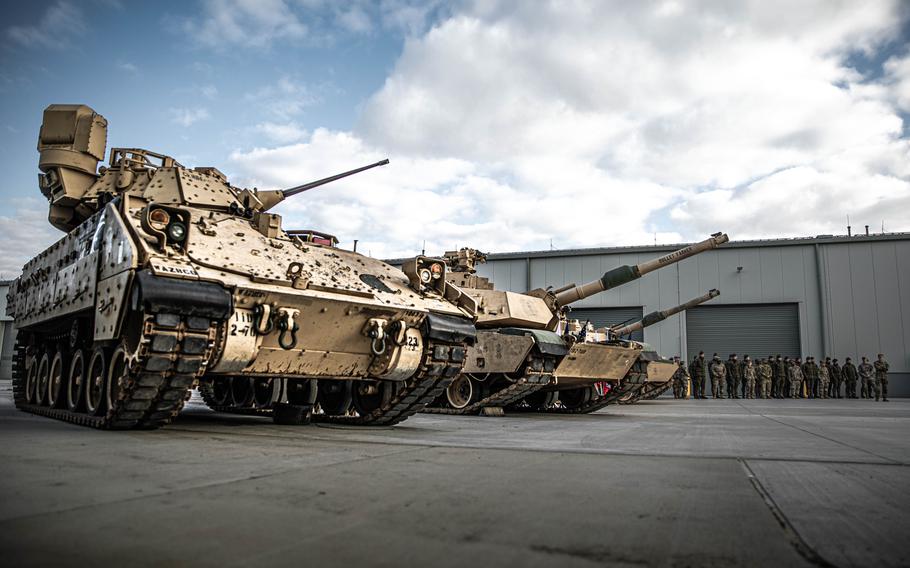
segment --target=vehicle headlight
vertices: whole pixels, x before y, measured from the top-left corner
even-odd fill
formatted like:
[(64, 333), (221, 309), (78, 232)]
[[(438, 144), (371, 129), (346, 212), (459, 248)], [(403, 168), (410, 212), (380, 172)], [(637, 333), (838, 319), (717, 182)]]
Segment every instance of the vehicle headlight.
[(423, 268), (418, 271), (419, 278), (420, 276), (420, 281), (424, 284), (429, 284), (433, 277), (431, 271), (425, 268)]
[(186, 226), (182, 223), (178, 222), (174, 222), (168, 226), (167, 230), (167, 234), (170, 239), (176, 242), (181, 242), (185, 239), (186, 235)]
[(168, 212), (162, 209), (153, 209), (149, 214), (149, 224), (156, 230), (164, 231), (167, 227), (170, 221), (170, 216)]
[(444, 272), (443, 264), (438, 263), (434, 263), (430, 265), (430, 269), (431, 275), (433, 279), (437, 279), (441, 278)]

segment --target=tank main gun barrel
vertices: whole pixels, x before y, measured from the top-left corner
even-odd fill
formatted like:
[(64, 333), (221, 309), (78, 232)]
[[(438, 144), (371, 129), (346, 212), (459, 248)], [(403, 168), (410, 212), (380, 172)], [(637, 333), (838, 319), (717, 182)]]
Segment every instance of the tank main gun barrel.
[[(324, 178), (282, 190), (260, 191), (254, 194), (257, 200), (261, 203), (261, 207), (257, 207), (262, 211), (266, 211), (270, 209), (287, 198), (309, 190), (370, 169), (389, 164), (388, 158), (381, 161)], [(249, 207), (251, 204), (244, 204)], [(247, 193), (248, 189), (243, 192)]]
[(637, 279), (650, 272), (675, 263), (705, 251), (713, 249), (730, 240), (725, 233), (715, 233), (709, 238), (660, 257), (635, 265), (626, 265), (615, 268), (605, 273), (601, 278), (579, 286), (571, 286), (561, 290), (555, 294), (556, 301), (561, 307), (570, 304), (600, 292), (605, 291)]
[(643, 329), (666, 319), (671, 316), (706, 302), (720, 295), (719, 290), (713, 289), (703, 295), (688, 301), (682, 304), (666, 310), (652, 312), (644, 316), (641, 320), (627, 325), (610, 328), (610, 332), (615, 336), (620, 336), (629, 334)]

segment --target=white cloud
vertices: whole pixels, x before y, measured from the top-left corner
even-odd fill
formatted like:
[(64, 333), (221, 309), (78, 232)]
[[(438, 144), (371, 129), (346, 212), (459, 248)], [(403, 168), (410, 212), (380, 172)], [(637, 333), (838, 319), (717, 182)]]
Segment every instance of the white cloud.
[(298, 123), (292, 121), (288, 123), (284, 123), (264, 122), (256, 125), (255, 129), (263, 134), (271, 141), (280, 144), (285, 144), (295, 142), (303, 138), (307, 135), (307, 131), (301, 127)]
[(886, 73), (886, 78), (891, 90), (891, 96), (897, 106), (906, 113), (910, 113), (910, 51), (902, 57), (894, 57), (885, 62), (884, 68)]
[(84, 34), (87, 28), (83, 14), (80, 8), (69, 2), (60, 0), (46, 9), (42, 15), (38, 23), (30, 26), (11, 26), (6, 29), (6, 35), (8, 39), (17, 44), (27, 47), (40, 47), (61, 50), (71, 46), (75, 38)]
[(130, 62), (120, 62), (117, 66), (127, 72), (135, 74), (139, 72), (138, 66)]
[(245, 94), (244, 99), (256, 108), (259, 113), (269, 115), (283, 121), (288, 121), (293, 117), (302, 113), (306, 108), (321, 102), (321, 97), (308, 86), (302, 82), (288, 76), (281, 76), (276, 83), (262, 86), (258, 90)]
[(373, 23), (370, 17), (362, 7), (354, 5), (342, 10), (337, 17), (338, 21), (342, 27), (352, 32), (359, 33), (367, 33), (373, 31)]
[(40, 198), (13, 199), (11, 210), (13, 210), (10, 216), (0, 216), (0, 279), (10, 279), (18, 276), (25, 262), (63, 236), (62, 232), (52, 227), (47, 220), (48, 204)]
[(206, 108), (201, 107), (199, 108), (174, 108), (170, 109), (171, 121), (184, 127), (188, 127), (201, 120), (209, 119), (210, 115)]
[[(675, 231), (690, 239), (721, 228), (739, 236), (770, 236), (842, 231), (846, 214), (873, 215), (887, 203), (900, 204), (908, 197), (907, 141), (901, 137), (902, 122), (882, 85), (870, 84), (843, 63), (852, 51), (872, 52), (885, 41), (896, 38), (900, 24), (896, 2), (834, 3), (820, 0), (795, 4), (774, 2), (718, 3), (709, 2), (548, 4), (482, 2), (434, 27), (422, 37), (411, 40), (381, 90), (367, 104), (357, 132), (370, 144), (402, 155), (464, 159), (517, 189), (512, 210), (518, 219), (523, 204), (530, 203), (542, 213), (536, 228), (563, 245), (628, 243), (657, 230)], [(548, 215), (575, 219), (576, 229), (568, 232)], [(894, 230), (910, 230), (910, 220), (897, 219), (889, 225)], [(906, 76), (902, 61), (891, 64), (894, 75)], [(489, 210), (480, 196), (473, 203), (482, 215)], [(904, 84), (895, 79), (898, 101)]]
[(282, 0), (205, 0), (201, 17), (184, 19), (181, 24), (181, 29), (187, 36), (200, 45), (218, 50), (224, 50), (234, 46), (257, 48), (268, 48), (275, 40), (286, 39), (301, 39), (307, 37), (308, 29), (288, 3)]

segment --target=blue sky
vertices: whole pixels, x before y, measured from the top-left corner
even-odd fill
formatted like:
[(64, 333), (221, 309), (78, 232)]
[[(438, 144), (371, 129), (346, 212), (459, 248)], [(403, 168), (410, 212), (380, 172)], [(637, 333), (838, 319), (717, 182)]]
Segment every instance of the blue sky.
[(735, 238), (774, 238), (844, 232), (848, 214), (854, 226), (910, 231), (910, 64), (907, 2), (832, 2), (825, 0), (739, 2), (689, 1), (563, 3), (367, 1), (338, 3), (315, 0), (211, 0), (158, 3), (56, 0), (8, 4), (0, 33), (0, 163), (5, 175), (0, 191), (0, 274), (7, 276), (60, 235), (45, 222), (46, 206), (37, 188), (36, 138), (43, 108), (52, 103), (86, 103), (109, 120), (108, 146), (144, 147), (174, 156), (188, 166), (218, 166), (237, 186), (286, 187), (389, 156), (391, 165), (296, 198), (282, 206), (286, 228), (315, 228), (335, 233), (347, 247), (356, 237), (373, 256), (413, 255), (426, 241), (428, 253), (465, 245), (495, 251), (646, 243), (691, 240), (721, 229)]

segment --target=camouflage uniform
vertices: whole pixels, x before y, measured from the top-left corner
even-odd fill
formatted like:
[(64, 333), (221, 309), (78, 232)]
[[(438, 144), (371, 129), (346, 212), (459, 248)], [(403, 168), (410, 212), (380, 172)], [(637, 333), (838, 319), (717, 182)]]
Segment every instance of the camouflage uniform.
[(831, 366), (832, 391), (835, 398), (843, 398), (842, 391), (843, 380), (844, 378), (841, 366), (840, 366), (835, 358)]
[(725, 365), (719, 358), (715, 358), (710, 365), (710, 371), (712, 382), (712, 392), (713, 398), (723, 398), (723, 392), (725, 379), (727, 370)]
[(862, 398), (871, 398), (874, 391), (873, 379), (874, 371), (874, 367), (863, 358), (863, 362), (859, 365), (858, 372), (861, 383), (861, 392)]
[(732, 354), (725, 363), (726, 375), (726, 389), (727, 398), (739, 398), (738, 393), (740, 389), (742, 378), (742, 368), (739, 363), (735, 354)]
[(750, 399), (755, 398), (756, 376), (756, 369), (751, 360), (745, 363), (747, 364), (743, 368), (743, 379), (745, 383), (745, 397)]
[(857, 388), (858, 372), (856, 366), (849, 360), (847, 360), (844, 365), (842, 370), (846, 387), (846, 398), (857, 398)]
[(789, 396), (789, 386), (787, 370), (788, 366), (785, 360), (778, 355), (773, 366), (776, 375), (777, 383), (774, 395), (778, 398), (784, 398)]
[(746, 385), (744, 380), (742, 380), (744, 377), (744, 369), (747, 363), (750, 359), (749, 355), (745, 354), (742, 361), (740, 363), (740, 380), (742, 397), (746, 399)]
[(760, 398), (765, 399), (770, 398), (772, 391), (772, 386), (773, 374), (772, 366), (769, 362), (769, 360), (763, 360), (758, 367), (759, 385), (759, 394)]
[(677, 361), (678, 366), (672, 378), (673, 384), (673, 390), (674, 398), (681, 399), (687, 399), (688, 397), (687, 389), (690, 377), (685, 365), (682, 361)]
[(789, 392), (790, 398), (801, 398), (802, 394), (802, 388), (803, 374), (800, 366), (796, 361), (792, 361), (788, 370), (788, 377), (790, 384), (790, 390)]
[(890, 367), (888, 363), (884, 360), (883, 356), (880, 355), (877, 361), (874, 362), (875, 376), (874, 384), (876, 401), (882, 398), (884, 402), (888, 400), (887, 395), (888, 380), (887, 375)]
[(818, 368), (813, 359), (810, 356), (802, 366), (802, 373), (805, 384), (805, 390), (808, 398), (816, 398), (818, 395)]
[(702, 353), (698, 356), (694, 357), (689, 369), (690, 376), (693, 384), (693, 394), (696, 398), (705, 399), (705, 385), (707, 365)]
[(827, 366), (824, 364), (818, 368), (818, 393), (817, 397), (826, 399), (829, 398), (829, 385), (830, 379), (829, 370)]

